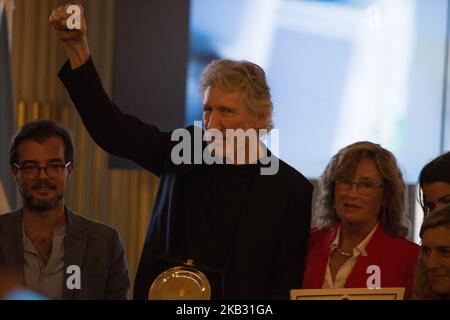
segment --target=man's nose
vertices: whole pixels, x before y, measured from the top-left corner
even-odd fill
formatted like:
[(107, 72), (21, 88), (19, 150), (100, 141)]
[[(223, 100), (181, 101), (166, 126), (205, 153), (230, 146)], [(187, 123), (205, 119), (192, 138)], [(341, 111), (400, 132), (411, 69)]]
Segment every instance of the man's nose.
[(38, 172), (37, 178), (42, 179), (46, 179), (46, 180), (50, 178), (47, 173), (47, 168), (45, 167), (39, 167), (39, 174)]
[(207, 129), (216, 129), (220, 130), (222, 129), (221, 125), (220, 116), (216, 111), (212, 111), (209, 115), (205, 122), (206, 128)]
[(439, 268), (440, 264), (440, 258), (436, 250), (432, 250), (429, 254), (428, 256), (424, 257), (424, 264), (425, 268), (430, 270), (434, 269)]

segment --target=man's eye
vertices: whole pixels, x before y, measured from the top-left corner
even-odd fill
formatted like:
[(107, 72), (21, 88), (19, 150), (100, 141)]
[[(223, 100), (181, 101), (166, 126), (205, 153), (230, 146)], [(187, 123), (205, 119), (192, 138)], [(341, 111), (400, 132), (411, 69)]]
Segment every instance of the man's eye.
[(62, 165), (60, 164), (51, 164), (50, 163), (49, 168), (57, 170), (58, 169), (62, 167)]
[(33, 165), (25, 165), (27, 166), (23, 166), (23, 169), (29, 171), (33, 170), (37, 167)]
[(223, 107), (219, 107), (221, 108), (219, 109), (221, 113), (228, 114), (233, 113), (234, 111), (234, 110), (228, 107), (222, 106)]
[(430, 251), (430, 249), (426, 247), (422, 247), (421, 249), (423, 254), (426, 256), (429, 255)]
[(450, 257), (450, 248), (441, 248), (439, 251), (440, 255), (446, 257)]

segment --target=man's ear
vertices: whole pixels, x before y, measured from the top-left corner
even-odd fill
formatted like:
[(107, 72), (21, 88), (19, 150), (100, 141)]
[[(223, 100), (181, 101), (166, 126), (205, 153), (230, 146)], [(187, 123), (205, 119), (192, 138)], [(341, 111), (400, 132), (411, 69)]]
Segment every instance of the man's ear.
[(74, 169), (74, 164), (72, 163), (67, 167), (68, 173), (68, 178), (70, 179), (71, 176)]
[(16, 167), (12, 165), (10, 169), (11, 175), (16, 182), (18, 181), (18, 171), (17, 167)]

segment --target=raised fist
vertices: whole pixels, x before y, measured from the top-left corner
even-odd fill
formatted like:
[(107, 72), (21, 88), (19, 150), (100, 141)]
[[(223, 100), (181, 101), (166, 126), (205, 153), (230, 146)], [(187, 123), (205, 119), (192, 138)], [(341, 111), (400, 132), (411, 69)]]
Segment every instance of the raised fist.
[(83, 7), (79, 5), (66, 4), (53, 10), (50, 16), (49, 21), (54, 28), (58, 36), (66, 50), (73, 69), (83, 64), (89, 57), (89, 50), (86, 35), (87, 27), (86, 20), (85, 20)]

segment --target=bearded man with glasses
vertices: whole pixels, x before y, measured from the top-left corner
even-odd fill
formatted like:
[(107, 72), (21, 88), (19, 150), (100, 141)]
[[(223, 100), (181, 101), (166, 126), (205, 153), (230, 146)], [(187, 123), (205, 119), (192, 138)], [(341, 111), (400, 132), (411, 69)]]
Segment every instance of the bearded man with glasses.
[(405, 239), (408, 234), (407, 205), (407, 189), (394, 155), (377, 144), (365, 141), (352, 144), (342, 149), (333, 157), (319, 180), (319, 190), (315, 220), (317, 226), (312, 231), (303, 286), (304, 289), (373, 288), (371, 280), (373, 275), (379, 280), (375, 287), (385, 288), (392, 287), (404, 287), (406, 297), (410, 298), (413, 292), (414, 274), (418, 260), (419, 246)]
[(52, 121), (38, 120), (24, 125), (13, 139), (10, 146), (9, 155), (11, 173), (17, 184), (22, 198), (22, 206), (16, 211), (0, 215), (0, 270), (13, 269), (19, 274), (23, 275), (23, 286), (52, 299), (126, 299), (130, 283), (123, 245), (119, 235), (112, 227), (83, 217), (69, 209), (64, 203), (64, 193), (66, 184), (74, 169), (74, 149), (70, 136), (66, 130)]

